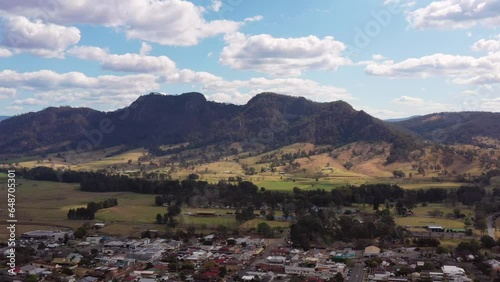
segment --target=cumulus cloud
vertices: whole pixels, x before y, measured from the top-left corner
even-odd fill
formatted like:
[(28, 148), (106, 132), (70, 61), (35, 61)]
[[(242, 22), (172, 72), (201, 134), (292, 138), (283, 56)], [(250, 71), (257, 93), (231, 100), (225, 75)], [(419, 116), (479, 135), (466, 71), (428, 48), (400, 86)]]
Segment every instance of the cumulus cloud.
[(224, 81), (223, 79), (210, 81), (204, 85), (203, 89), (207, 91), (209, 98), (219, 102), (240, 103), (246, 103), (249, 99), (257, 94), (264, 92), (272, 92), (297, 96), (302, 96), (312, 100), (326, 102), (340, 100), (352, 100), (353, 98), (349, 92), (345, 89), (329, 85), (323, 85), (312, 80), (296, 78), (283, 78), (271, 79), (260, 77), (247, 80)]
[(152, 46), (150, 44), (143, 42), (142, 41), (140, 50), (139, 54), (142, 56), (148, 55), (151, 50), (152, 50)]
[(217, 12), (221, 9), (223, 2), (222, 4), (222, 0), (212, 0), (211, 9), (216, 12)]
[(236, 31), (245, 23), (228, 20), (217, 20), (207, 21), (204, 17), (206, 9), (189, 1), (179, 0), (153, 0), (149, 1), (137, 0), (113, 0), (109, 1), (93, 0), (69, 1), (49, 1), (28, 0), (24, 1), (0, 1), (0, 16), (11, 15), (25, 16), (60, 25), (83, 24), (101, 25), (115, 28), (126, 33), (127, 38), (159, 43), (165, 45), (188, 46), (196, 45), (201, 39), (221, 34), (231, 33)]
[(441, 0), (432, 2), (426, 6), (412, 11), (408, 14), (407, 19), (411, 26), (418, 29), (429, 28), (455, 29), (462, 28), (469, 28), (478, 25), (489, 27), (497, 27), (500, 23), (500, 0)]
[(263, 16), (261, 15), (256, 15), (258, 16), (249, 17), (244, 19), (245, 22), (250, 22), (259, 21), (263, 20)]
[(103, 69), (124, 72), (132, 72), (149, 73), (173, 70), (175, 69), (175, 63), (169, 58), (165, 56), (150, 56), (143, 54), (149, 52), (150, 46), (144, 43), (139, 54), (128, 53), (124, 54), (110, 54), (104, 49), (98, 47), (88, 46), (80, 46), (69, 49), (68, 54), (75, 56), (81, 59), (99, 61)]
[(227, 65), (234, 69), (245, 70), (253, 70), (277, 76), (299, 76), (303, 71), (310, 70), (335, 70), (340, 66), (349, 64), (350, 62), (347, 58), (343, 57), (342, 53), (346, 48), (345, 44), (336, 40), (332, 37), (328, 36), (322, 39), (315, 36), (302, 37), (298, 38), (276, 38), (267, 34), (263, 34), (251, 36), (247, 36), (241, 33), (235, 33), (225, 37), (226, 44), (228, 45), (224, 47), (220, 57), (220, 63)]
[[(2, 19), (2, 45), (6, 47), (11, 48), (19, 52), (26, 52), (45, 57), (62, 57), (65, 50), (70, 46), (79, 42), (80, 38), (80, 30), (75, 27), (67, 27), (55, 24), (45, 23), (39, 21), (33, 22), (25, 17), (19, 16), (7, 16)], [(4, 54), (11, 55), (3, 51)]]
[(13, 55), (13, 53), (9, 50), (5, 48), (0, 48), (0, 57), (9, 57)]
[(382, 62), (369, 62), (365, 69), (365, 73), (370, 75), (390, 77), (391, 78), (426, 78), (439, 75), (450, 77), (453, 82), (463, 84), (477, 84), (500, 83), (500, 52), (496, 52), (477, 58), (470, 56), (449, 55), (440, 53), (418, 58), (410, 58), (397, 63), (391, 60), (387, 60)]
[(421, 98), (408, 96), (402, 96), (392, 100), (391, 103), (399, 107), (404, 106), (405, 111), (414, 114), (427, 114), (431, 112), (436, 112), (453, 111), (457, 110), (457, 106), (452, 104), (446, 104), (437, 102), (430, 100), (425, 100)]
[(4, 99), (11, 98), (15, 97), (17, 94), (17, 90), (13, 88), (10, 88), (0, 87), (0, 99)]
[(500, 51), (500, 35), (499, 35), (494, 38), (496, 39), (482, 39), (478, 41), (473, 44), (472, 49), (475, 51), (485, 51), (489, 52)]
[(33, 98), (28, 98), (26, 99), (20, 100), (16, 100), (10, 104), (13, 104), (11, 105), (24, 106), (41, 105), (45, 103), (37, 99)]
[[(10, 70), (4, 70), (0, 72), (0, 84), (7, 88), (11, 88), (25, 91), (34, 94), (39, 100), (46, 101), (57, 101), (63, 103), (74, 101), (78, 101), (82, 105), (87, 101), (91, 101), (97, 105), (101, 103), (110, 103), (110, 105), (123, 106), (129, 103), (140, 94), (159, 90), (159, 84), (155, 76), (148, 74), (142, 74), (119, 76), (107, 75), (91, 77), (79, 72), (58, 73), (50, 70), (43, 70), (32, 72), (24, 72), (22, 73)], [(16, 105), (33, 105), (34, 101), (25, 99), (14, 103)]]

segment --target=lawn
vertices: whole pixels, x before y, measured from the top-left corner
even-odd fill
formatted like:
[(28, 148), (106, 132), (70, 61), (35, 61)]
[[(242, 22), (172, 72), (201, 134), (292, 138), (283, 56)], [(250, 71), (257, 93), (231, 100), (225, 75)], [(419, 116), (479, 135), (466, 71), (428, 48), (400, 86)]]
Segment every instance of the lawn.
[(437, 203), (439, 204), (428, 204), (426, 207), (420, 206), (417, 207), (412, 210), (416, 216), (428, 216), (428, 211), (438, 210), (442, 211), (445, 217), (448, 214), (453, 213), (454, 209), (456, 208), (460, 209), (461, 213), (465, 214), (467, 216), (473, 216), (474, 213), (472, 209), (466, 206), (460, 205), (455, 206), (457, 207), (451, 207), (443, 205), (445, 204), (441, 204)]
[(395, 220), (396, 224), (403, 226), (419, 226), (436, 225), (441, 226), (445, 228), (464, 228), (464, 222), (460, 220), (451, 219), (443, 218), (436, 218), (420, 216), (413, 216), (411, 217), (396, 217)]
[[(419, 226), (436, 225), (441, 226), (445, 228), (464, 228), (464, 221), (459, 219), (447, 218), (446, 219), (446, 215), (452, 213), (455, 208), (461, 209), (459, 211), (469, 217), (474, 215), (474, 211), (466, 206), (460, 205), (456, 207), (449, 207), (442, 204), (430, 204), (424, 207), (420, 206), (413, 209), (415, 215), (410, 217), (395, 217), (395, 221), (398, 225), (403, 226)], [(443, 217), (432, 217), (428, 216), (428, 211), (439, 210), (443, 212)]]
[(201, 217), (197, 216), (185, 215), (181, 215), (176, 218), (181, 224), (186, 225), (191, 225), (199, 227), (201, 226), (205, 226), (209, 228), (214, 228), (220, 225), (230, 227), (237, 227), (238, 223), (235, 218), (235, 216), (228, 215), (228, 216)]

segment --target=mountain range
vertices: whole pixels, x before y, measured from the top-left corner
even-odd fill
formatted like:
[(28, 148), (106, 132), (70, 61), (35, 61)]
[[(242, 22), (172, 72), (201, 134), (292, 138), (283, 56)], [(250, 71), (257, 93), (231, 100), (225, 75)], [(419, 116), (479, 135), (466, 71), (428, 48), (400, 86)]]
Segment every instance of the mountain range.
[(465, 113), (442, 113), (416, 117), (396, 122), (386, 122), (373, 117), (363, 111), (356, 111), (348, 103), (341, 101), (322, 103), (314, 102), (301, 97), (295, 97), (271, 93), (258, 94), (244, 105), (227, 104), (207, 101), (202, 93), (187, 93), (180, 95), (163, 95), (156, 92), (141, 97), (125, 108), (110, 112), (102, 112), (87, 108), (50, 107), (43, 110), (12, 117), (0, 122), (0, 155), (26, 155), (61, 151), (69, 148), (92, 149), (121, 145), (136, 147), (157, 148), (162, 145), (185, 143), (192, 147), (201, 147), (213, 144), (227, 144), (239, 142), (250, 149), (256, 147), (271, 149), (299, 142), (337, 146), (359, 141), (374, 142), (386, 142), (392, 144), (394, 153), (387, 159), (393, 161), (404, 157), (405, 153), (415, 148), (417, 144), (427, 139), (442, 143), (470, 143), (476, 135), (500, 139), (500, 113), (469, 112)]

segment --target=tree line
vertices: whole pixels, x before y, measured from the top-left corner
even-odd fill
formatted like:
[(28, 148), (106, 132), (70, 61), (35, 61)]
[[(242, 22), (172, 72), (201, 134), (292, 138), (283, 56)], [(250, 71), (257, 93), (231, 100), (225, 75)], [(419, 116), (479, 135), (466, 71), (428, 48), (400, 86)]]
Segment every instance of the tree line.
[(109, 198), (105, 200), (100, 202), (88, 202), (87, 207), (83, 207), (74, 209), (70, 209), (67, 214), (67, 218), (71, 220), (93, 220), (95, 217), (95, 213), (99, 210), (119, 205), (117, 199), (113, 198)]

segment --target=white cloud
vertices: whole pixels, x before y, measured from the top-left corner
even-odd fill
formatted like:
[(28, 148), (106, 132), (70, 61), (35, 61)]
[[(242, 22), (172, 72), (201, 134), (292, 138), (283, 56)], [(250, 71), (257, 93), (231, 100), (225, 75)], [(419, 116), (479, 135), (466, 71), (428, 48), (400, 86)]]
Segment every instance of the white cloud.
[(346, 45), (329, 36), (322, 39), (315, 36), (302, 37), (298, 38), (276, 38), (267, 34), (248, 36), (240, 33), (236, 33), (231, 35), (226, 35), (225, 40), (228, 45), (224, 47), (220, 57), (220, 62), (234, 69), (245, 70), (253, 70), (277, 76), (299, 76), (303, 71), (310, 70), (335, 70), (340, 66), (351, 63), (348, 59), (342, 56), (342, 52), (346, 49)]
[(31, 18), (36, 18), (48, 22), (61, 25), (78, 24), (84, 24), (101, 25), (115, 28), (126, 33), (127, 38), (159, 43), (165, 45), (188, 46), (196, 45), (200, 40), (217, 35), (235, 32), (245, 23), (228, 20), (217, 20), (207, 21), (204, 17), (206, 9), (189, 1), (179, 0), (112, 0), (108, 1), (96, 0), (64, 1), (48, 1), (26, 0), (24, 1), (0, 1), (0, 16), (9, 15), (19, 15)]
[(482, 39), (478, 41), (473, 44), (472, 49), (475, 51), (488, 51), (486, 52), (500, 51), (500, 35), (499, 35), (494, 39)]
[(461, 84), (477, 84), (500, 83), (500, 52), (496, 52), (477, 58), (469, 56), (449, 55), (440, 53), (418, 58), (410, 58), (397, 63), (391, 60), (380, 62), (369, 62), (365, 69), (365, 73), (378, 76), (384, 76), (392, 78), (426, 78), (440, 75), (450, 77), (453, 82)]
[(261, 15), (256, 15), (258, 16), (249, 17), (244, 19), (245, 22), (250, 22), (259, 21), (263, 20), (264, 17)]
[(17, 94), (17, 90), (13, 88), (10, 88), (0, 87), (0, 99), (12, 98), (16, 96)]
[(412, 113), (407, 115), (422, 114), (427, 114), (433, 112), (457, 111), (457, 106), (450, 104), (445, 104), (437, 102), (430, 100), (425, 100), (421, 98), (408, 96), (400, 96), (390, 102), (398, 107), (404, 107), (406, 113)]
[[(78, 101), (78, 105), (83, 105), (87, 103), (96, 103), (94, 106), (104, 103), (117, 107), (126, 105), (142, 94), (159, 90), (159, 84), (155, 76), (148, 74), (127, 75), (123, 76), (106, 75), (94, 77), (89, 77), (82, 73), (78, 72), (59, 73), (49, 70), (44, 70), (20, 73), (12, 70), (4, 70), (0, 72), (0, 84), (8, 88), (12, 88), (31, 93), (39, 100), (48, 102), (55, 101), (62, 103), (74, 101)], [(15, 104), (28, 104), (31, 100), (20, 100)]]
[(16, 100), (10, 104), (13, 104), (11, 105), (24, 106), (41, 105), (45, 103), (37, 99), (33, 98), (28, 98), (26, 99), (20, 100)]
[(222, 4), (222, 0), (212, 0), (212, 2), (211, 9), (216, 12), (217, 12), (221, 9), (223, 2)]
[(9, 50), (4, 48), (0, 48), (0, 57), (9, 57), (13, 55), (13, 53)]
[(24, 107), (18, 106), (7, 106), (6, 109), (10, 111), (18, 112), (24, 109), (22, 108)]
[(385, 58), (383, 55), (379, 54), (374, 54), (373, 56), (372, 54), (372, 58), (375, 62), (376, 61), (384, 60)]
[(152, 46), (150, 44), (143, 42), (142, 41), (140, 50), (139, 54), (142, 56), (148, 55), (151, 50), (152, 50)]
[[(149, 73), (175, 70), (176, 65), (171, 59), (165, 56), (150, 56), (142, 54), (135, 54), (131, 53), (121, 54), (110, 54), (102, 48), (89, 46), (78, 46), (69, 50), (68, 54), (75, 56), (81, 59), (99, 61), (103, 69), (116, 71), (129, 72)], [(140, 53), (146, 53), (151, 50), (149, 44), (143, 44)]]
[(39, 21), (33, 22), (22, 16), (9, 16), (2, 19), (2, 45), (13, 49), (19, 52), (28, 52), (39, 56), (48, 57), (62, 57), (65, 50), (70, 46), (79, 42), (80, 38), (80, 32), (78, 28), (74, 27), (67, 27), (54, 24), (49, 24)]
[(407, 19), (411, 26), (419, 29), (428, 28), (450, 28), (454, 29), (461, 28), (469, 28), (478, 25), (489, 27), (497, 27), (500, 23), (500, 0), (441, 0), (432, 2), (426, 6), (413, 11), (408, 14)]
[(246, 103), (249, 99), (257, 94), (264, 92), (272, 92), (297, 96), (302, 96), (312, 100), (326, 102), (340, 100), (352, 100), (353, 98), (346, 89), (328, 85), (322, 85), (312, 80), (296, 78), (289, 78), (269, 79), (260, 77), (247, 80), (241, 80), (227, 81), (214, 79), (206, 83), (202, 89), (209, 92), (208, 97), (219, 102), (240, 103), (238, 104)]
[(406, 105), (418, 104), (420, 105), (424, 103), (424, 100), (420, 98), (418, 98), (407, 96), (402, 96), (398, 98), (393, 100), (393, 103), (396, 103)]

